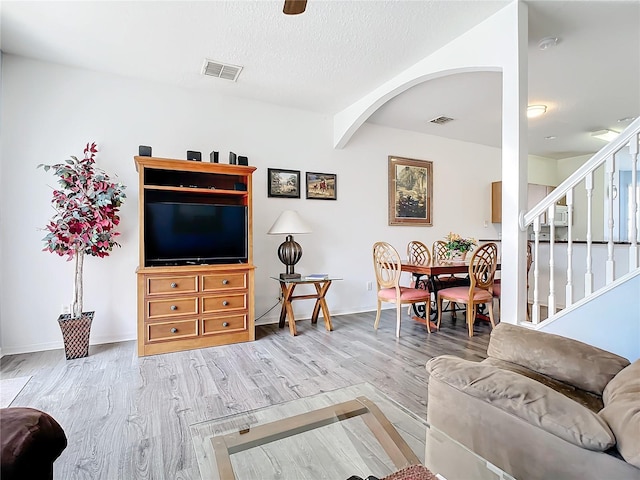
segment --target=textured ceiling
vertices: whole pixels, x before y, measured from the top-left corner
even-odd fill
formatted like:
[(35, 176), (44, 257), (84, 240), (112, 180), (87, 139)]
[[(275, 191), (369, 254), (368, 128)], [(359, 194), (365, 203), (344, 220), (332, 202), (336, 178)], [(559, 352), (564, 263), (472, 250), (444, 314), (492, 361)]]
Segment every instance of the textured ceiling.
[[(508, 4), (509, 0), (483, 1), (444, 0), (436, 1), (339, 1), (309, 0), (305, 14), (294, 16), (282, 15), (282, 1), (51, 1), (1, 1), (0, 47), (4, 52), (62, 64), (236, 96), (333, 115)], [(622, 2), (558, 1), (530, 1), (530, 99), (550, 106), (547, 116), (530, 123), (530, 153), (556, 158), (597, 151), (604, 144), (593, 141), (585, 131), (617, 126), (616, 119), (640, 114), (640, 0)], [(419, 85), (388, 102), (371, 118), (371, 122), (495, 146), (500, 146), (501, 105), (500, 74), (476, 73), (438, 79)], [(245, 67), (236, 83), (200, 75), (205, 58)], [(543, 52), (536, 48), (540, 38), (550, 35), (561, 37), (557, 48)], [(425, 122), (437, 115), (449, 115), (457, 120), (444, 126), (432, 126)], [(554, 141), (543, 140), (549, 134), (558, 136)]]
[[(164, 1), (2, 2), (2, 49), (6, 52), (59, 63), (198, 88), (331, 114), (346, 107), (399, 71), (410, 66), (504, 6), (506, 1), (331, 1), (309, 0), (306, 12), (295, 17), (282, 14), (283, 1)], [(200, 74), (204, 58), (245, 66), (237, 83), (226, 83)]]

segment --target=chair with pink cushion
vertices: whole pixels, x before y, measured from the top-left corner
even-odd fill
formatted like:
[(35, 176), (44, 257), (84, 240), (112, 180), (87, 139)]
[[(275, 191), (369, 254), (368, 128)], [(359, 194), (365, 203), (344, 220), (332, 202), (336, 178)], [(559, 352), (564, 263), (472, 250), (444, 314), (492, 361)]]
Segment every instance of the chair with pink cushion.
[(495, 326), (493, 315), (493, 287), (497, 261), (497, 243), (488, 243), (481, 246), (474, 252), (469, 265), (469, 271), (470, 285), (443, 289), (438, 291), (437, 295), (438, 315), (437, 328), (440, 328), (443, 300), (466, 305), (466, 316), (470, 337), (473, 336), (473, 327), (476, 316), (476, 306), (486, 304), (489, 312), (489, 316), (492, 326)]
[[(452, 274), (446, 274), (434, 277), (432, 280), (437, 290), (459, 286), (469, 286), (469, 278), (459, 276)], [(436, 240), (432, 246), (432, 258), (434, 263), (439, 263), (448, 260), (448, 252), (447, 243), (441, 240)], [(451, 311), (453, 318), (456, 319), (456, 311), (460, 309), (453, 303), (451, 303), (445, 310)]]
[[(531, 242), (527, 242), (527, 283), (527, 293), (529, 290), (529, 274), (531, 267), (533, 263), (533, 257), (532, 246)], [(498, 304), (500, 307), (501, 291), (501, 280), (497, 277), (494, 281), (493, 292), (493, 296), (498, 300)], [(527, 321), (530, 321), (530, 310), (528, 301), (527, 299), (526, 317)]]
[[(400, 337), (401, 313), (401, 309), (402, 305), (425, 302), (427, 311), (427, 320), (429, 318), (430, 310), (430, 291), (403, 286), (400, 286), (401, 270), (401, 260), (399, 254), (393, 246), (385, 242), (376, 242), (373, 246), (373, 259), (377, 288), (377, 312), (374, 327), (377, 331), (379, 324), (382, 302), (396, 303), (396, 315), (397, 319), (396, 332), (396, 337)], [(427, 331), (431, 332), (428, 320), (427, 323)]]
[[(431, 264), (431, 253), (428, 247), (422, 242), (414, 240), (407, 243), (407, 261), (412, 264), (417, 265), (427, 265)], [(425, 290), (430, 290), (428, 277), (421, 274), (413, 273), (410, 287), (415, 288), (419, 288)], [(415, 304), (408, 307), (408, 314), (410, 314), (413, 307), (417, 314), (427, 313), (425, 312), (419, 312), (420, 308)]]
[[(431, 264), (431, 253), (428, 247), (422, 242), (414, 240), (407, 244), (407, 261), (416, 265), (427, 265)], [(427, 279), (423, 278), (423, 275), (417, 274), (413, 274), (412, 286), (416, 288), (426, 288)]]

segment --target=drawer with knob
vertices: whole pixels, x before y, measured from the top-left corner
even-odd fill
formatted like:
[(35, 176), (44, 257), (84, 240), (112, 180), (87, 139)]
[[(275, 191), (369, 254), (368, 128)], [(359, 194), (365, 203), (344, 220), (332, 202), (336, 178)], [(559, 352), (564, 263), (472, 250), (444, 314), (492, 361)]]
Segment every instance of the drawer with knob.
[(220, 266), (193, 266), (147, 267), (138, 270), (138, 351), (140, 356), (255, 340), (253, 294), (254, 268), (242, 268), (236, 265)]
[(210, 318), (204, 318), (202, 321), (202, 335), (220, 334), (245, 330), (247, 329), (247, 316), (243, 314), (237, 315), (228, 315)]
[(146, 325), (146, 330), (147, 336), (146, 341), (151, 342), (172, 340), (189, 338), (198, 336), (198, 319), (189, 319), (191, 320), (186, 320), (167, 322), (151, 323)]
[(227, 294), (203, 297), (202, 300), (202, 304), (201, 313), (203, 314), (218, 313), (233, 310), (245, 310), (247, 307), (247, 295), (242, 293), (237, 294)]
[(197, 313), (198, 309), (198, 297), (174, 297), (176, 298), (147, 300), (147, 318), (152, 319), (162, 317), (189, 315), (193, 315)]
[(196, 293), (198, 290), (198, 275), (186, 275), (184, 276), (150, 277), (146, 277), (146, 293), (148, 296), (173, 294)]
[(244, 272), (232, 272), (228, 273), (220, 273), (204, 275), (202, 277), (202, 292), (209, 292), (245, 289), (247, 288), (247, 274)]

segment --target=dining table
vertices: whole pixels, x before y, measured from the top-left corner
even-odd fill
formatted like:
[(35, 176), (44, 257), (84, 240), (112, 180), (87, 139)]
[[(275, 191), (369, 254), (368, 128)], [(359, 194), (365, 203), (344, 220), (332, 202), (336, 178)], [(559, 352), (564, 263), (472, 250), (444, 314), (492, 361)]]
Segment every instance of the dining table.
[[(457, 260), (437, 259), (427, 263), (415, 263), (408, 260), (401, 260), (401, 271), (411, 273), (416, 276), (415, 283), (416, 288), (424, 288), (425, 282), (419, 281), (422, 276), (428, 277), (426, 282), (430, 291), (434, 293), (435, 302), (436, 307), (431, 309), (431, 314), (432, 318), (426, 320), (426, 308), (414, 305), (413, 310), (415, 314), (412, 318), (417, 322), (426, 324), (429, 320), (432, 332), (437, 330), (436, 322), (432, 321), (437, 319), (437, 296), (438, 290), (442, 288), (442, 282), (439, 281), (439, 277), (444, 275), (467, 274), (469, 273), (469, 260)], [(469, 285), (468, 275), (466, 278), (462, 277), (457, 285)], [(488, 317), (479, 312), (476, 318), (488, 321)], [(500, 270), (500, 263), (497, 263), (496, 270)]]

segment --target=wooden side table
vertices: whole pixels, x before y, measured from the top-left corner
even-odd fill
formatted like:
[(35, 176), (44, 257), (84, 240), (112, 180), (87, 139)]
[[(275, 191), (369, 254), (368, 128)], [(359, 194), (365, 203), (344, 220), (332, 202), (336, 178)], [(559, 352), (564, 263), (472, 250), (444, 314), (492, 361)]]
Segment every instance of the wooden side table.
[[(321, 309), (325, 325), (326, 331), (333, 331), (329, 310), (325, 298), (332, 281), (341, 280), (341, 278), (313, 279), (307, 279), (303, 277), (299, 279), (282, 279), (278, 277), (270, 277), (279, 282), (283, 297), (279, 323), (279, 328), (284, 328), (285, 322), (288, 316), (289, 328), (290, 332), (293, 336), (297, 335), (294, 313), (291, 302), (295, 300), (312, 299), (316, 300), (311, 318), (312, 324), (316, 324)], [(316, 294), (294, 295), (295, 287), (301, 284), (313, 284), (316, 290)]]

